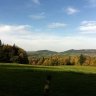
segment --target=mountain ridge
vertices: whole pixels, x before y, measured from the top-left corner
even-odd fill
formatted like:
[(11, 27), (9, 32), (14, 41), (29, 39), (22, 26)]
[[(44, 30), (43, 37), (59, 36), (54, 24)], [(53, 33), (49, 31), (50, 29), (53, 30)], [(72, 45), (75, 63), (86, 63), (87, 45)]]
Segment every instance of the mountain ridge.
[(58, 55), (81, 55), (79, 54), (89, 55), (96, 56), (96, 49), (72, 49), (68, 50), (65, 51), (59, 52), (49, 50), (45, 50), (31, 51), (27, 51), (28, 56), (43, 56), (47, 57), (45, 56)]

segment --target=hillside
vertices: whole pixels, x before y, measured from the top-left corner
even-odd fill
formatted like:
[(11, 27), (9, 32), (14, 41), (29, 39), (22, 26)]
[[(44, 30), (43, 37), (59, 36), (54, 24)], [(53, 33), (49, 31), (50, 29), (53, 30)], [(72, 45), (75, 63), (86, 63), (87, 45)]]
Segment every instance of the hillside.
[(27, 52), (28, 56), (41, 57), (47, 57), (52, 55), (59, 54), (58, 52), (46, 50), (41, 50), (37, 51), (29, 51)]
[(28, 61), (28, 57), (26, 51), (19, 47), (14, 44), (13, 46), (11, 45), (6, 44), (2, 44), (1, 39), (0, 41), (0, 63), (3, 63), (1, 62), (6, 63), (15, 63), (26, 64), (30, 63)]
[(55, 55), (77, 55), (84, 54), (85, 55), (96, 56), (96, 49), (84, 49), (78, 50), (70, 49), (72, 50), (68, 50), (63, 52), (58, 52), (47, 50), (31, 51), (29, 51), (27, 52), (28, 56), (32, 56), (43, 57), (41, 56), (45, 57), (48, 56), (46, 57), (50, 56)]
[(87, 55), (96, 56), (96, 49), (88, 49), (76, 50), (72, 49), (70, 50), (66, 50), (68, 51), (61, 52), (61, 54), (72, 55), (78, 55), (82, 54)]

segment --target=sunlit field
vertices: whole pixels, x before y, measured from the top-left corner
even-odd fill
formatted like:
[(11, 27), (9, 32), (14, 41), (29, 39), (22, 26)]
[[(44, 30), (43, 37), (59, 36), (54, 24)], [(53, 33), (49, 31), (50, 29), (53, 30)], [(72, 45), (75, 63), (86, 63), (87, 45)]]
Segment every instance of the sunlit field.
[(49, 96), (96, 96), (96, 67), (80, 66), (38, 66), (26, 65), (20, 64), (22, 65), (16, 64), (0, 64), (0, 96), (43, 96), (44, 90), (43, 91), (46, 78), (47, 75), (51, 75), (52, 77), (50, 88), (50, 91)]

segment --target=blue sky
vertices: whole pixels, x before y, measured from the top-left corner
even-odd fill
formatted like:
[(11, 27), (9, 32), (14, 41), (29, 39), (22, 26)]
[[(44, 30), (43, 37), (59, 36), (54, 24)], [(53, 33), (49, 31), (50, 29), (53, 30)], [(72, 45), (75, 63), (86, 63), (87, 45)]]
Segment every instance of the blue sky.
[(15, 43), (17, 45), (25, 49), (26, 50), (34, 51), (39, 50), (45, 50), (63, 51), (71, 49), (96, 49), (96, 44), (95, 46), (96, 38), (96, 0), (0, 0), (0, 39), (5, 43), (11, 44), (11, 45)]

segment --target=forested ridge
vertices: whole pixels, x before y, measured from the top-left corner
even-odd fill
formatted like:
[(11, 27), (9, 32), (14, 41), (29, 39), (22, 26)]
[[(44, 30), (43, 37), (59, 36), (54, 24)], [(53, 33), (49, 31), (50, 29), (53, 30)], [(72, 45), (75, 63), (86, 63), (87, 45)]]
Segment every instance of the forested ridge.
[(14, 44), (13, 46), (6, 44), (2, 44), (2, 42), (0, 39), (0, 62), (3, 63), (1, 62), (6, 63), (17, 63), (24, 64), (28, 64), (29, 60), (28, 62), (28, 57), (26, 51), (25, 51), (21, 48), (17, 46)]
[(43, 50), (31, 52), (28, 52), (29, 62), (29, 64), (36, 65), (44, 65), (51, 66), (66, 65), (83, 65), (90, 66), (88, 65), (92, 66), (96, 66), (96, 50), (94, 49), (89, 49), (75, 50), (71, 49), (73, 50), (70, 50), (62, 52), (56, 52), (47, 50)]

